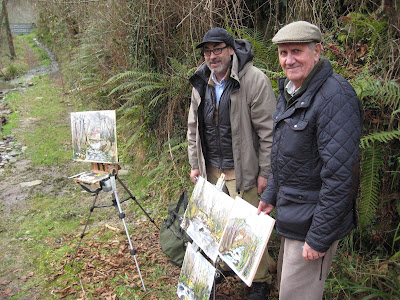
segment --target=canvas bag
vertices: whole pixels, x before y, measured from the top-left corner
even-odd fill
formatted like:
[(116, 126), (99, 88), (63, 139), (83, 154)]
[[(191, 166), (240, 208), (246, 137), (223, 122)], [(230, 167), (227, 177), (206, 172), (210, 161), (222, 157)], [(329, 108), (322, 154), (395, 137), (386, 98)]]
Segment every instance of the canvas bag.
[(185, 254), (187, 242), (192, 242), (192, 240), (182, 228), (180, 227), (181, 221), (188, 204), (187, 191), (185, 190), (180, 197), (179, 202), (171, 202), (169, 205), (167, 218), (163, 220), (160, 232), (160, 243), (162, 251), (169, 257), (172, 263), (178, 266), (182, 265)]

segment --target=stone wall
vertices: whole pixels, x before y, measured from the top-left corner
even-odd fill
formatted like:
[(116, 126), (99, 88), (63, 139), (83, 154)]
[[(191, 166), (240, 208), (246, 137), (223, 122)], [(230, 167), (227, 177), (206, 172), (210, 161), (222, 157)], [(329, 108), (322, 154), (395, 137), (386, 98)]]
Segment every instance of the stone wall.
[(10, 24), (31, 24), (36, 22), (38, 18), (38, 14), (36, 10), (36, 6), (34, 2), (29, 0), (8, 0), (7, 4), (7, 8), (9, 19)]

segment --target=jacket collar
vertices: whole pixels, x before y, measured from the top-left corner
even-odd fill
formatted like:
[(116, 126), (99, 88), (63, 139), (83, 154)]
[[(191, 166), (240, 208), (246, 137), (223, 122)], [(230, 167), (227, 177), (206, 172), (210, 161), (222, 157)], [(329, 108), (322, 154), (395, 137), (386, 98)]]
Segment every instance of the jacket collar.
[[(280, 115), (276, 116), (275, 121), (278, 122), (283, 119), (290, 117), (297, 109), (302, 108), (307, 108), (311, 105), (315, 95), (327, 79), (327, 78), (333, 74), (333, 70), (332, 66), (328, 60), (324, 59), (322, 68), (313, 78), (309, 84), (308, 87), (298, 99), (294, 105)], [(286, 78), (280, 78), (279, 81), (280, 99), (284, 102), (286, 108), (286, 100), (284, 96), (285, 88), (285, 82)]]

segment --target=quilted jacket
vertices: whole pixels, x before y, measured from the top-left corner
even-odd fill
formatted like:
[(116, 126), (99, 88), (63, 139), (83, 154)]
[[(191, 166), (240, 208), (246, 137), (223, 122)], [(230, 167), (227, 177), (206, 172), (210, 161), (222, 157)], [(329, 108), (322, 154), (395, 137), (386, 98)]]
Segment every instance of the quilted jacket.
[(325, 252), (333, 242), (347, 235), (356, 225), (355, 203), (358, 185), (359, 155), (359, 142), (362, 131), (363, 114), (361, 104), (353, 88), (344, 78), (334, 72), (329, 61), (325, 60), (321, 70), (312, 79), (307, 89), (297, 100), (295, 104), (286, 109), (286, 101), (284, 95), (284, 78), (279, 81), (280, 94), (274, 116), (274, 137), (271, 155), (271, 172), (266, 189), (260, 199), (276, 206), (276, 231), (282, 236), (297, 240), (306, 241), (309, 246), (318, 252)]

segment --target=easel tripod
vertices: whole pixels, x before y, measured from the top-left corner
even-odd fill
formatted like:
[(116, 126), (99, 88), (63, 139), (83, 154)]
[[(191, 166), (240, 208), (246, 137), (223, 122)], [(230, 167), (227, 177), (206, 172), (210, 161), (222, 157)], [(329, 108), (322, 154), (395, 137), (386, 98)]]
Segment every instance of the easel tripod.
[[(108, 177), (102, 180), (96, 185), (99, 186), (96, 190), (91, 190), (81, 183), (78, 179), (74, 179), (83, 189), (90, 193), (95, 194), (95, 198), (94, 199), (82, 233), (77, 247), (75, 255), (71, 264), (71, 267), (74, 263), (75, 259), (77, 255), (89, 221), (92, 213), (95, 208), (109, 207), (113, 206), (117, 208), (120, 218), (123, 224), (126, 235), (129, 243), (130, 249), (130, 254), (133, 256), (144, 291), (146, 290), (137, 260), (135, 255), (136, 251), (133, 247), (127, 227), (125, 221), (125, 214), (121, 208), (121, 203), (122, 203), (130, 199), (134, 200), (136, 203), (154, 225), (159, 229), (155, 222), (143, 208), (125, 185), (118, 176), (117, 173), (119, 166), (117, 165), (110, 165), (104, 166), (103, 164), (97, 164), (97, 170), (100, 169), (100, 165), (104, 171), (111, 171)], [(105, 192), (112, 191), (112, 204), (104, 205), (95, 205), (99, 194), (102, 190)], [(129, 197), (123, 200), (119, 200), (117, 192), (116, 183), (116, 178), (127, 193), (128, 193)], [(92, 164), (92, 170), (95, 165)]]

